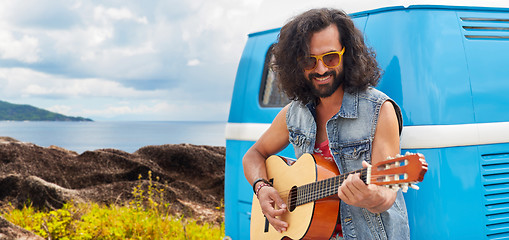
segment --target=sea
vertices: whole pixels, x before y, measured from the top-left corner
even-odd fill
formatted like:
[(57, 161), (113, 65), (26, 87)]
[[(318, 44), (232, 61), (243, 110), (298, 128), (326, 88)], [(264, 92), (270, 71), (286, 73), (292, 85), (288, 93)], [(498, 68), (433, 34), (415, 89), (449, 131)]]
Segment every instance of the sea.
[(226, 122), (187, 122), (165, 121), (106, 121), (84, 122), (22, 121), (0, 121), (0, 136), (5, 136), (13, 138), (23, 142), (29, 142), (44, 147), (48, 147), (52, 145), (60, 147), (80, 153), (99, 149), (110, 148), (117, 149), (131, 153), (144, 146), (153, 145), (175, 144), (186, 143), (198, 145), (225, 146), (225, 132)]

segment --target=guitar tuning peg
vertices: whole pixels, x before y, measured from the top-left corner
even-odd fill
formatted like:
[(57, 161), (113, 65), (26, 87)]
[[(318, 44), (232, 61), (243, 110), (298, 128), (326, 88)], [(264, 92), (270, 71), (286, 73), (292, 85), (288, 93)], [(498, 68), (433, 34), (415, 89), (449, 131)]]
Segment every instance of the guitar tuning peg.
[(400, 186), (398, 184), (395, 184), (391, 185), (386, 185), (386, 187), (394, 191), (396, 191), (400, 189)]
[(402, 193), (403, 191), (405, 194), (408, 190), (408, 184), (406, 183), (405, 183), (401, 184)]
[(409, 185), (412, 189), (419, 190), (419, 187), (415, 184), (411, 184)]

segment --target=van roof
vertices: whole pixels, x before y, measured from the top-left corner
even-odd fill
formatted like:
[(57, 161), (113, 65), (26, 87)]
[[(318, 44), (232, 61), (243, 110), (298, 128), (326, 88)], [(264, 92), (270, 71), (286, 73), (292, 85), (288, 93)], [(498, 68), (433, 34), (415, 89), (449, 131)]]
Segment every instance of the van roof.
[(265, 0), (260, 6), (249, 33), (253, 33), (280, 28), (292, 17), (312, 8), (319, 8), (328, 7), (341, 9), (351, 15), (360, 14), (372, 11), (404, 8), (421, 7), (426, 6), (428, 7), (433, 6), (442, 8), (447, 7), (462, 7), (473, 8), (484, 7), (509, 9), (509, 1), (505, 0), (451, 0), (447, 1), (439, 0), (360, 0), (353, 1), (349, 0), (307, 0), (303, 1), (291, 0)]

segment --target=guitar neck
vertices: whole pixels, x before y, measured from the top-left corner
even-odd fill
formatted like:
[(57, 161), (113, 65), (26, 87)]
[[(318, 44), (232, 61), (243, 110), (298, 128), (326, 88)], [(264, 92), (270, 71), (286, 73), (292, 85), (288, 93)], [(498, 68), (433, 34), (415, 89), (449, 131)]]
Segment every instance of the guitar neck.
[(369, 167), (339, 175), (334, 177), (311, 183), (298, 187), (295, 195), (293, 201), (297, 206), (311, 202), (334, 195), (338, 193), (338, 189), (345, 179), (351, 174), (360, 173), (360, 179), (364, 181), (365, 183), (369, 183), (370, 167)]

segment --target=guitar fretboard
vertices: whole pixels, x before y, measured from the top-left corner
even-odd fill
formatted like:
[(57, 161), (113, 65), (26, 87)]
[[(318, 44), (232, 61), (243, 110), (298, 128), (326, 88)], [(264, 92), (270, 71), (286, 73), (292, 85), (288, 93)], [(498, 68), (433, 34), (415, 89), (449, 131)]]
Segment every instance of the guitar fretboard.
[(366, 183), (368, 169), (365, 168), (354, 171), (348, 173), (323, 180), (303, 185), (297, 188), (296, 198), (295, 201), (291, 201), (297, 206), (318, 200), (324, 198), (331, 196), (338, 193), (338, 189), (345, 179), (351, 174), (360, 173), (360, 178)]

